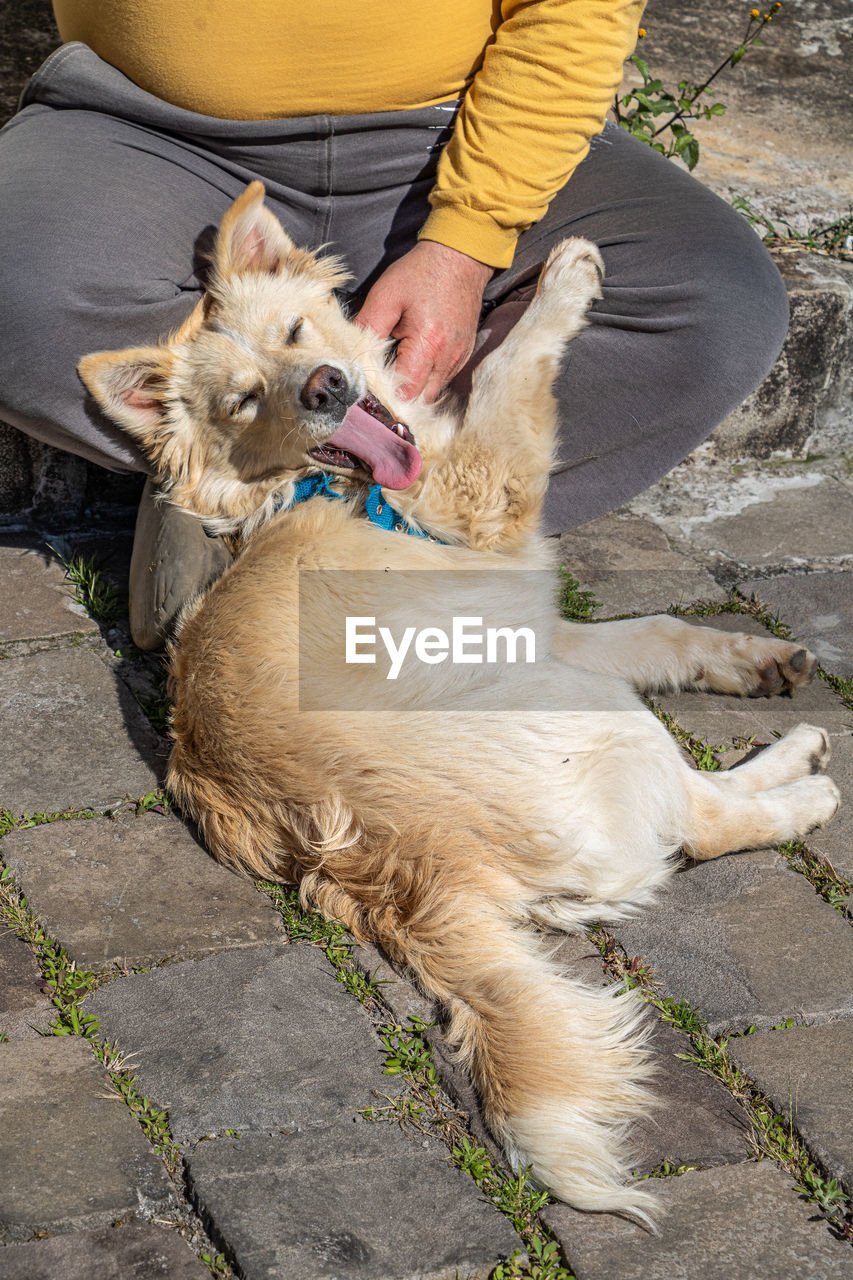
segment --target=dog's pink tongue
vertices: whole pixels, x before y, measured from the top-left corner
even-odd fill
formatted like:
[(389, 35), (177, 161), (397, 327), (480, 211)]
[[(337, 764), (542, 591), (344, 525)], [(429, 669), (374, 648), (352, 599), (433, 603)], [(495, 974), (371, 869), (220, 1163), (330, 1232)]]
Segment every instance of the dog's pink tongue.
[(349, 408), (340, 429), (325, 443), (355, 455), (367, 464), (376, 483), (393, 490), (401, 490), (410, 486), (419, 476), (422, 466), (422, 459), (416, 447), (400, 437), (357, 404)]

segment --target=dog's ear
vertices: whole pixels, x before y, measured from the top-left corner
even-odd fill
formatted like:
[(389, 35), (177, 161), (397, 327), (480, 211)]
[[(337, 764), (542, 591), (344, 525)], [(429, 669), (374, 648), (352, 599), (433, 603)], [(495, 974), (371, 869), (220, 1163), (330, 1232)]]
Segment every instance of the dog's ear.
[(169, 380), (173, 358), (168, 347), (130, 348), (123, 351), (93, 353), (83, 358), (77, 367), (80, 377), (107, 417), (127, 430), (146, 453), (153, 457), (159, 455), (158, 436), (165, 419)]
[(217, 236), (213, 259), (215, 270), (220, 279), (227, 279), (231, 274), (262, 273), (277, 274), (295, 247), (276, 218), (263, 204), (265, 190), (261, 182), (254, 180), (231, 206), (223, 219)]

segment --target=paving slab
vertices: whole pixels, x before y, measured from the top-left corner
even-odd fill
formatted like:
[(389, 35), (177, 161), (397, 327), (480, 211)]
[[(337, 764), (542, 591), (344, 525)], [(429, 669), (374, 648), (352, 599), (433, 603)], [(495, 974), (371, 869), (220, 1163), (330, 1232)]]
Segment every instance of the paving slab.
[(223, 1139), (199, 1144), (188, 1159), (190, 1187), (203, 1216), (227, 1245), (245, 1280), (329, 1280), (333, 1277), (365, 1280), (486, 1280), (498, 1263), (522, 1244), (505, 1218), (485, 1202), (472, 1179), (447, 1164), (447, 1149), (421, 1133), (410, 1139), (395, 1124), (364, 1122), (282, 1136), (250, 1136), (240, 1140)]
[(15, 813), (59, 811), (68, 807), (105, 809), (119, 805), (127, 796), (141, 796), (158, 787), (164, 764), (165, 745), (157, 738), (126, 686), (116, 679), (96, 654), (82, 648), (65, 648), (0, 662), (0, 805)]
[(729, 1054), (768, 1097), (779, 1114), (790, 1117), (815, 1158), (828, 1173), (842, 1182), (849, 1194), (853, 1193), (853, 1119), (850, 1108), (849, 1089), (853, 1059), (853, 1023), (831, 1023), (822, 1026), (798, 1027), (736, 1038), (729, 1042)]
[(725, 594), (704, 567), (681, 552), (673, 551), (664, 533), (650, 519), (619, 513), (609, 513), (562, 535), (559, 541), (559, 560), (584, 589), (591, 589), (600, 605), (593, 616), (604, 617), (616, 614), (665, 612), (672, 604), (685, 604), (697, 599), (722, 600)]
[[(842, 798), (841, 806), (828, 824), (807, 834), (804, 842), (815, 853), (828, 860), (841, 875), (853, 879), (853, 713), (824, 681), (818, 677), (807, 687), (797, 690), (793, 696), (762, 698), (741, 698), (717, 695), (688, 693), (669, 695), (657, 699), (665, 710), (694, 735), (714, 745), (728, 746), (743, 739), (755, 738), (756, 743), (772, 744), (777, 737), (800, 723), (815, 724), (825, 729), (829, 735), (832, 754), (828, 772), (839, 787)], [(766, 630), (752, 618), (736, 615), (721, 615), (713, 618), (694, 620), (724, 630), (766, 635)], [(731, 767), (748, 753), (743, 749), (729, 749), (721, 757), (724, 768)]]
[(9, 1040), (38, 1038), (39, 1030), (45, 1030), (55, 1016), (56, 1010), (43, 990), (43, 978), (36, 958), (30, 946), (18, 938), (11, 930), (0, 925), (0, 1033), (5, 1033)]
[(132, 1223), (95, 1231), (79, 1231), (43, 1240), (6, 1246), (0, 1254), (0, 1274), (4, 1280), (158, 1280), (210, 1280), (210, 1271), (176, 1233), (145, 1223)]
[(321, 951), (304, 944), (246, 949), (177, 964), (146, 974), (123, 979), (96, 991), (84, 1008), (100, 1018), (102, 1035), (133, 1055), (138, 1085), (159, 1106), (168, 1108), (173, 1133), (179, 1140), (226, 1132), (278, 1132), (348, 1120), (374, 1101), (374, 1089), (390, 1095), (402, 1086), (381, 1072), (381, 1048), (368, 1015), (335, 979), (334, 971)]
[[(853, 677), (853, 572), (809, 572), (804, 574), (775, 576), (768, 579), (749, 579), (737, 585), (739, 590), (746, 598), (758, 598), (791, 627), (793, 634), (816, 654), (823, 668), (834, 675)], [(850, 544), (853, 548), (853, 527), (849, 532)]]
[(635, 920), (617, 925), (613, 931), (631, 955), (640, 956), (653, 970), (665, 993), (675, 998), (686, 997), (708, 1021), (712, 1034), (745, 1029), (752, 1024), (766, 1030), (792, 1016), (823, 1022), (836, 1016), (853, 1017), (853, 931), (841, 915), (817, 895), (811, 885), (771, 850), (724, 856), (710, 862), (694, 864), (674, 876), (661, 893), (658, 902)]
[(853, 1249), (832, 1237), (811, 1206), (800, 1199), (789, 1177), (769, 1160), (648, 1181), (647, 1186), (658, 1197), (665, 1212), (657, 1238), (617, 1216), (582, 1214), (561, 1205), (549, 1206), (542, 1215), (559, 1239), (578, 1280), (703, 1280), (845, 1280), (853, 1275)]
[(39, 1040), (0, 1044), (0, 1199), (0, 1240), (23, 1240), (38, 1232), (54, 1233), (105, 1226), (126, 1211), (162, 1211), (172, 1204), (171, 1185), (162, 1162), (150, 1146), (128, 1108), (112, 1090), (107, 1074), (94, 1062), (90, 1045), (73, 1037), (50, 1037)]
[[(763, 485), (743, 485), (740, 497), (745, 505), (739, 510), (730, 502), (728, 511), (713, 508), (707, 515), (663, 520), (662, 527), (681, 533), (687, 544), (714, 560), (728, 560), (741, 567), (768, 568), (829, 568), (852, 563), (853, 549), (850, 531), (853, 527), (853, 493), (833, 477), (816, 472), (778, 478)], [(732, 499), (739, 492), (733, 484)]]
[(746, 1160), (749, 1155), (748, 1141), (749, 1123), (741, 1104), (719, 1082), (678, 1056), (691, 1053), (689, 1038), (666, 1024), (658, 1023), (648, 1044), (657, 1071), (650, 1087), (659, 1104), (656, 1110), (631, 1128), (629, 1141), (635, 1153), (631, 1166), (640, 1173), (649, 1173), (667, 1160), (672, 1166), (691, 1165), (703, 1168)]
[(74, 636), (99, 635), (98, 625), (73, 598), (73, 593), (63, 565), (44, 543), (33, 537), (3, 533), (0, 537), (0, 590), (4, 604), (0, 617), (0, 658)]
[(9, 833), (2, 842), (3, 857), (46, 931), (60, 942), (79, 965), (98, 970), (116, 960), (130, 965), (146, 965), (169, 958), (190, 958), (230, 948), (279, 941), (282, 935), (278, 913), (266, 896), (258, 892), (252, 884), (215, 863), (176, 815), (143, 814), (56, 822)]

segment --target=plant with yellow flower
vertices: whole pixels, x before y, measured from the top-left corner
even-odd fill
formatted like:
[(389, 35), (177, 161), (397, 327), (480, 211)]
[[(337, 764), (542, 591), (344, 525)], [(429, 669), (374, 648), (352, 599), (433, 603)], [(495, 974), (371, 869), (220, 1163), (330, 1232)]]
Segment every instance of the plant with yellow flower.
[[(723, 103), (700, 101), (715, 96), (710, 86), (724, 70), (735, 66), (745, 55), (750, 47), (762, 44), (761, 33), (782, 7), (781, 0), (776, 0), (767, 11), (751, 8), (743, 39), (701, 83), (695, 84), (685, 79), (679, 82), (676, 91), (666, 90), (662, 81), (651, 75), (647, 61), (636, 55), (629, 60), (642, 75), (643, 84), (614, 100), (614, 114), (619, 125), (667, 157), (680, 157), (692, 171), (699, 161), (699, 144), (687, 122), (722, 115), (727, 108)], [(646, 37), (646, 30), (640, 27), (639, 38)]]

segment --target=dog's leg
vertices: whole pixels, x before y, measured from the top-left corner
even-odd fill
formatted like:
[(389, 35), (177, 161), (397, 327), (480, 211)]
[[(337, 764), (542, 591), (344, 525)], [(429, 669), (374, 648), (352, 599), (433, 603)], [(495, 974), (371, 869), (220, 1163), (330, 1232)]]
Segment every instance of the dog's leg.
[(555, 415), (552, 388), (561, 358), (569, 341), (584, 327), (589, 305), (601, 295), (600, 282), (605, 270), (597, 247), (582, 239), (567, 239), (553, 249), (541, 273), (535, 298), (503, 342), (477, 368), (463, 423), (463, 433), (488, 441), (490, 446), (516, 459), (546, 472), (550, 465), (554, 446)]
[(778, 741), (758, 751), (749, 759), (715, 775), (716, 779), (737, 790), (749, 795), (762, 791), (783, 786), (798, 779), (825, 772), (830, 762), (831, 752), (829, 737), (822, 728), (802, 723), (789, 731)]
[(710, 627), (694, 626), (665, 614), (650, 617), (589, 624), (577, 624), (561, 621), (555, 629), (552, 651), (566, 664), (623, 678), (642, 692), (664, 692), (689, 689), (750, 696), (767, 696), (809, 684), (817, 668), (817, 658), (799, 644), (767, 637), (718, 631)]
[(447, 541), (463, 541), (477, 550), (510, 551), (525, 543), (537, 530), (556, 440), (556, 406), (551, 389), (567, 342), (583, 327), (586, 310), (600, 291), (601, 258), (596, 248), (585, 240), (567, 240), (553, 250), (542, 273), (537, 294), (506, 340), (478, 366), (462, 424), (443, 456), (433, 468), (421, 495), (409, 509), (403, 494), (399, 506), (404, 515), (410, 513)]
[[(766, 847), (801, 838), (816, 827), (824, 825), (832, 818), (840, 801), (840, 793), (832, 780), (820, 773), (797, 777), (783, 784), (762, 789), (760, 784), (770, 776), (769, 764), (765, 764), (763, 773), (757, 759), (755, 771), (748, 773), (749, 765), (719, 775), (688, 769), (689, 828), (683, 848), (695, 860), (708, 860), (729, 852)], [(784, 752), (779, 758), (781, 778), (791, 771)], [(799, 754), (799, 743), (792, 748), (787, 753), (793, 758)]]

